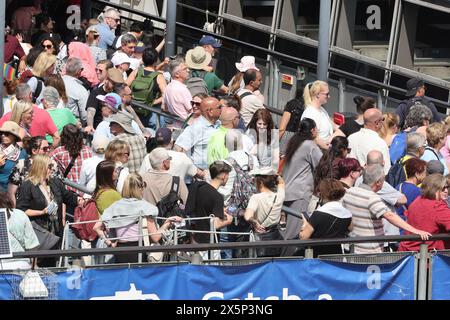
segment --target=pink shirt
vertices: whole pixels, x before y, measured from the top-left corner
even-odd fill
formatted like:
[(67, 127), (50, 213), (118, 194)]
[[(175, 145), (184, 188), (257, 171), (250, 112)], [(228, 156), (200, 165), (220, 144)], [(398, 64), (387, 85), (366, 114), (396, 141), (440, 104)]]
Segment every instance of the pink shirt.
[(170, 113), (176, 115), (185, 120), (192, 112), (192, 108), (191, 104), (192, 98), (191, 94), (187, 88), (185, 84), (177, 80), (172, 79), (166, 88), (164, 96), (164, 103)]
[[(33, 137), (37, 136), (41, 136), (45, 137), (46, 134), (53, 135), (58, 130), (52, 119), (47, 111), (39, 108), (35, 105), (33, 105), (33, 118), (29, 132), (29, 134)], [(0, 120), (0, 126), (2, 126), (4, 122), (9, 120), (12, 112), (9, 112), (3, 116)]]

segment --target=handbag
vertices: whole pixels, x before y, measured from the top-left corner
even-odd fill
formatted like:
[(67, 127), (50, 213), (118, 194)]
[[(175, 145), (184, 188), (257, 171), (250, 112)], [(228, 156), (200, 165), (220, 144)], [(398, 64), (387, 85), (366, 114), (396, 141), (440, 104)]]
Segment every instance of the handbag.
[(60, 237), (55, 235), (44, 228), (38, 224), (34, 221), (31, 221), (35, 233), (38, 239), (40, 245), (37, 248), (37, 250), (50, 250), (60, 241)]

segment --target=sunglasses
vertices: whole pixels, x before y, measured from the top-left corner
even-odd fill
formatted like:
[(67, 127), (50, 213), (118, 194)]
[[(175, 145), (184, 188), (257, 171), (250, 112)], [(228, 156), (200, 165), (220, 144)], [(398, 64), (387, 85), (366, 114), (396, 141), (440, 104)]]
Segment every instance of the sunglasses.
[(443, 193), (446, 189), (448, 191), (449, 186), (447, 185), (445, 185), (442, 189)]
[(96, 73), (97, 72), (101, 72), (106, 71), (98, 68), (95, 68)]
[(41, 46), (45, 49), (52, 49), (53, 47), (53, 45), (43, 45)]
[(94, 34), (94, 39), (98, 39), (100, 35), (98, 34)]
[(46, 152), (50, 151), (50, 146), (45, 146), (47, 147), (42, 147), (41, 150), (44, 150), (42, 151)]
[(201, 103), (202, 102), (198, 102), (192, 101), (190, 102), (192, 107), (200, 107)]

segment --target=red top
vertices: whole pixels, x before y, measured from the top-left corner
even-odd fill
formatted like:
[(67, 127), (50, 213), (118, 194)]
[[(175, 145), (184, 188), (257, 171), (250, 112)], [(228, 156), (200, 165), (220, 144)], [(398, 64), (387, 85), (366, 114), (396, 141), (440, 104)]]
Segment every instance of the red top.
[[(432, 200), (426, 199), (421, 196), (416, 199), (409, 207), (405, 213), (408, 223), (417, 229), (426, 231), (432, 234), (445, 233), (450, 231), (450, 210), (445, 202), (443, 201)], [(399, 251), (419, 251), (420, 247), (421, 241), (407, 241), (400, 244)], [(441, 250), (450, 248), (450, 242), (445, 242), (442, 240), (437, 240), (435, 241), (426, 241), (430, 250), (434, 249)], [(405, 234), (412, 234), (409, 232), (405, 231)]]
[(4, 63), (8, 63), (12, 61), (14, 55), (16, 55), (20, 60), (24, 55), (25, 57), (25, 53), (19, 42), (16, 37), (15, 37), (11, 35), (7, 35), (6, 37), (5, 35), (4, 52)]
[[(38, 136), (46, 136), (46, 134), (52, 135), (56, 132), (59, 132), (51, 117), (47, 111), (39, 108), (35, 105), (33, 105), (33, 119), (31, 123), (31, 126), (29, 130), (29, 134), (33, 137)], [(9, 112), (3, 116), (0, 120), (0, 127), (6, 121), (10, 119), (12, 112)]]

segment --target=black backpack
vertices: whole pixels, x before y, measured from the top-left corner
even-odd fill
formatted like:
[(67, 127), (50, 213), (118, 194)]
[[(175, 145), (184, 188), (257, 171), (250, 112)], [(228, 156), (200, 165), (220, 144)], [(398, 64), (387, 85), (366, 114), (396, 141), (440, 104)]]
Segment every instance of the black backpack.
[(397, 186), (406, 181), (406, 174), (404, 166), (406, 161), (412, 157), (413, 156), (405, 156), (401, 158), (390, 168), (390, 169), (387, 176), (386, 177), (386, 182), (388, 183), (395, 188)]
[(158, 216), (160, 217), (167, 218), (173, 216), (179, 216), (185, 218), (186, 216), (184, 210), (180, 208), (180, 203), (181, 199), (179, 198), (178, 194), (180, 183), (180, 177), (174, 176), (173, 178), (170, 192), (159, 201), (156, 205), (158, 209)]

